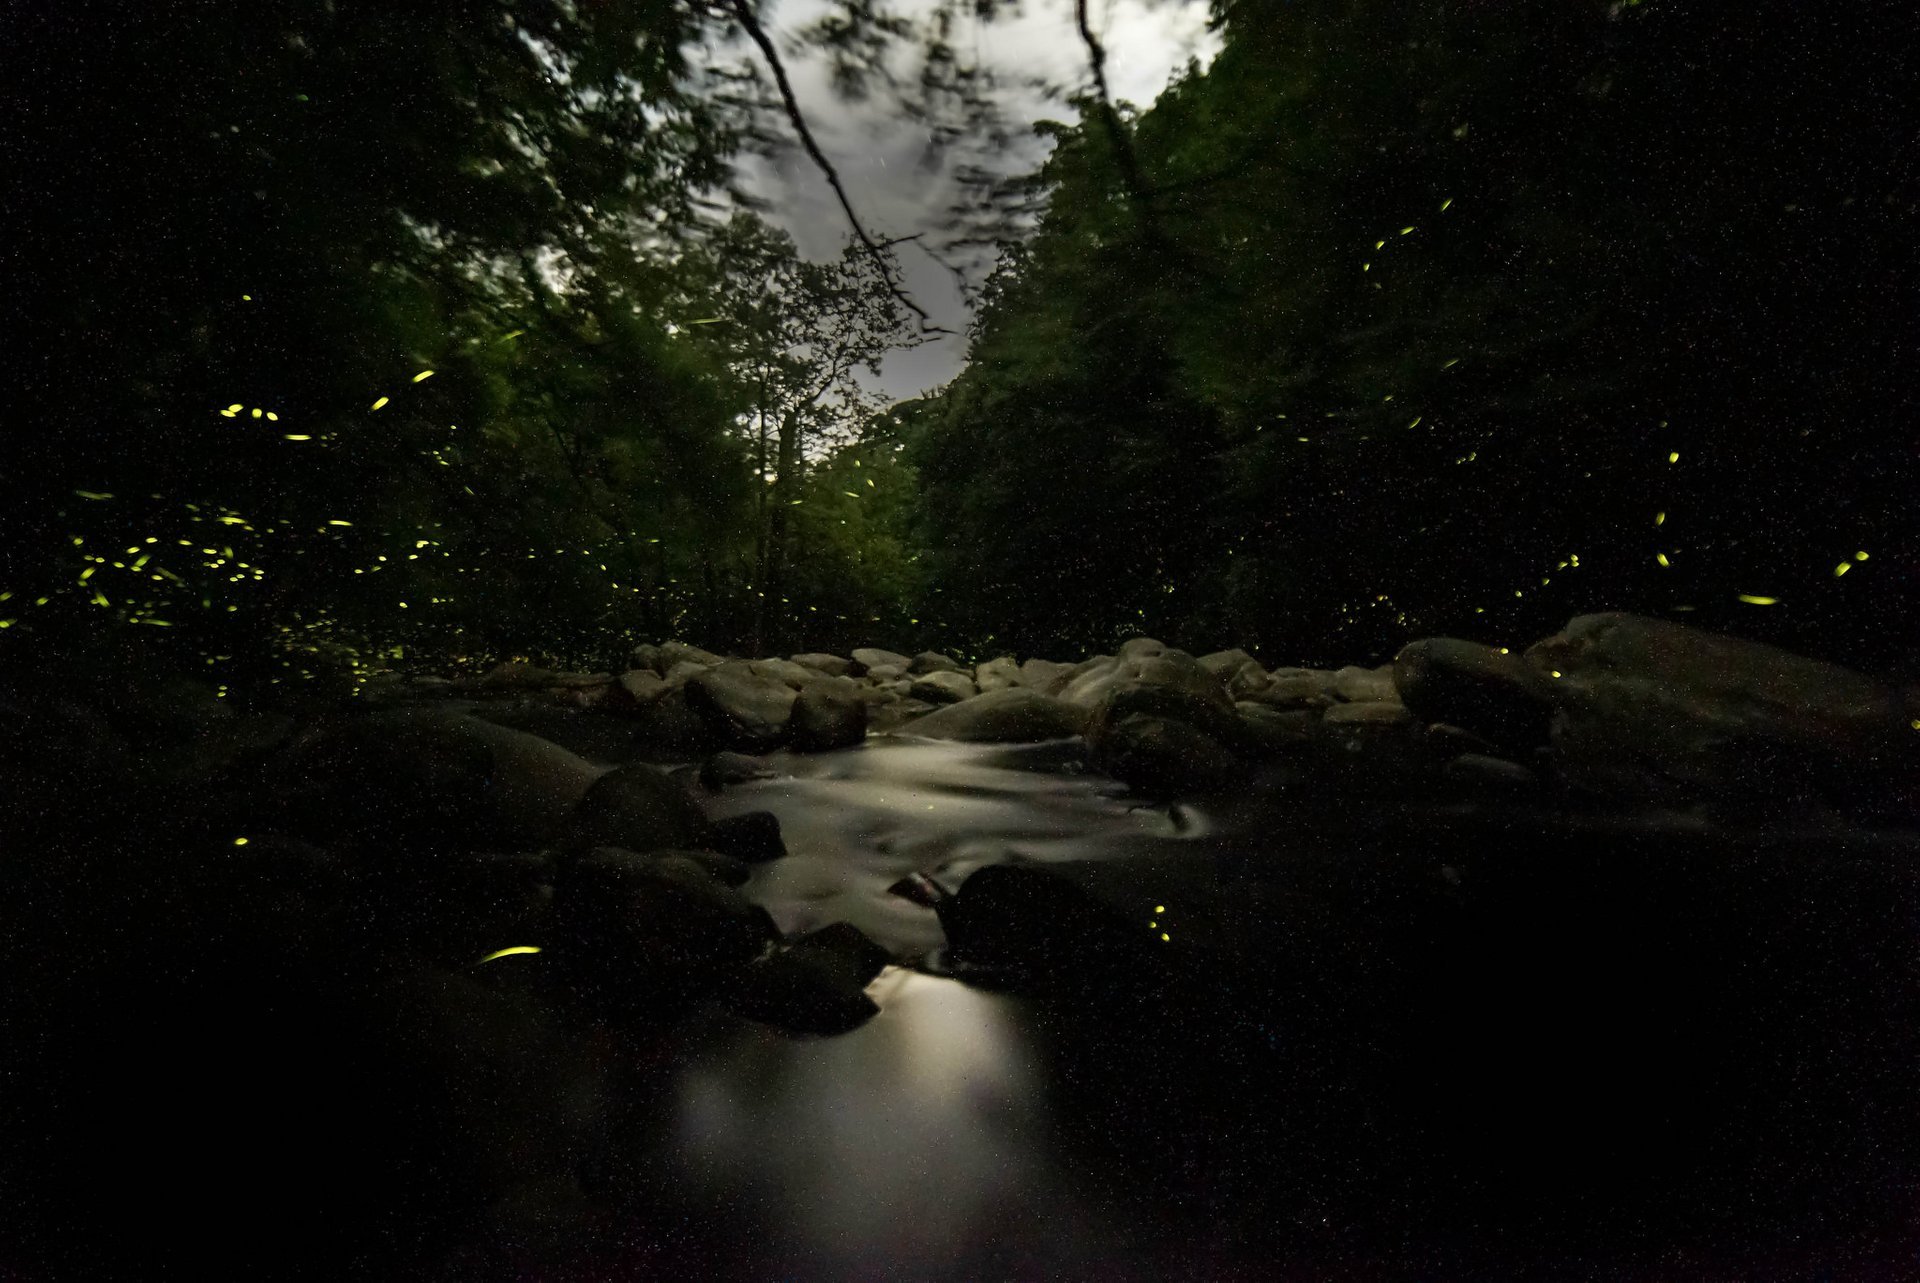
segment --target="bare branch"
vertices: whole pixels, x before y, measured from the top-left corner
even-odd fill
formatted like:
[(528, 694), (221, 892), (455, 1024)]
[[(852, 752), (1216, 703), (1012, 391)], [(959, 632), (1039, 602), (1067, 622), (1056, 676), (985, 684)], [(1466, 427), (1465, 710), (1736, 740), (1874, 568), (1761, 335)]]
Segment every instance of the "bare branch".
[(1114, 152), (1130, 195), (1136, 203), (1147, 232), (1153, 236), (1156, 232), (1151, 202), (1151, 191), (1146, 183), (1130, 141), (1114, 107), (1105, 73), (1106, 52), (1090, 26), (1087, 0), (1075, 0), (1076, 21), (1082, 40), (1086, 47), (1099, 100), (1099, 116)]
[(758, 46), (772, 71), (787, 115), (804, 149), (820, 170), (834, 193), (855, 235), (867, 252), (873, 255), (890, 294), (918, 318), (921, 332), (949, 334), (954, 332), (932, 323), (929, 314), (910, 297), (895, 279), (883, 255), (884, 246), (875, 240), (865, 228), (855, 210), (836, 169), (820, 147), (804, 117), (783, 63), (769, 36), (753, 14), (748, 0), (728, 0), (728, 7), (749, 37)]

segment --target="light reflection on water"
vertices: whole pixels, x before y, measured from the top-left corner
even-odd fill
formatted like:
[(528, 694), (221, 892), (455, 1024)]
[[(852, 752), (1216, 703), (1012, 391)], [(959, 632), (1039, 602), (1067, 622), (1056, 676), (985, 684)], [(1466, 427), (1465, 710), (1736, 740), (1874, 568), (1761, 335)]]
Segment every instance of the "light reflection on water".
[(1038, 1067), (1014, 1000), (944, 979), (890, 967), (870, 989), (882, 1013), (856, 1032), (830, 1040), (793, 1040), (754, 1030), (682, 1079), (678, 1104), (678, 1148), (701, 1195), (755, 1217), (768, 1261), (809, 1262), (812, 1277), (963, 1278), (1005, 1254), (1029, 1266), (1047, 1257), (1087, 1259), (1089, 1228), (1052, 1158)]

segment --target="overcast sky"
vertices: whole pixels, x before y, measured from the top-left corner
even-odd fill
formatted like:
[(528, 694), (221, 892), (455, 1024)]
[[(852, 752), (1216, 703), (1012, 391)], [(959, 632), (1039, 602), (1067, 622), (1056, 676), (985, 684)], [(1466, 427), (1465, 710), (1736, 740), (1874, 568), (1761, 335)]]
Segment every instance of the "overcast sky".
[[(824, 62), (789, 59), (789, 71), (803, 109), (868, 229), (878, 237), (896, 237), (941, 228), (954, 193), (950, 175), (926, 172), (919, 164), (925, 135), (880, 103), (852, 104), (841, 101), (829, 88)], [(1107, 77), (1115, 97), (1145, 107), (1190, 58), (1208, 62), (1217, 45), (1205, 26), (1207, 5), (1196, 0), (1092, 0), (1093, 24), (1108, 52)], [(1074, 86), (1090, 83), (1086, 51), (1074, 26), (1072, 0), (1028, 0), (1023, 15), (970, 30), (954, 42), (1006, 78), (1006, 115), (1016, 123), (1061, 118), (1070, 110), (1017, 85), (1032, 76)], [(794, 236), (803, 255), (817, 259), (836, 256), (848, 232), (846, 220), (817, 169), (796, 149), (775, 169), (762, 167), (752, 185), (775, 202), (769, 217)], [(887, 358), (876, 386), (894, 399), (912, 397), (950, 381), (964, 362), (964, 339), (957, 334)], [(937, 324), (964, 333), (967, 310), (949, 273), (910, 245), (900, 250), (907, 289)], [(783, 36), (809, 23), (826, 8), (819, 0), (781, 0), (770, 12), (770, 31), (784, 50)], [(895, 10), (912, 15), (930, 8), (928, 0), (895, 0)], [(1032, 139), (1025, 162), (1011, 168), (1029, 169), (1043, 157), (1042, 140)]]

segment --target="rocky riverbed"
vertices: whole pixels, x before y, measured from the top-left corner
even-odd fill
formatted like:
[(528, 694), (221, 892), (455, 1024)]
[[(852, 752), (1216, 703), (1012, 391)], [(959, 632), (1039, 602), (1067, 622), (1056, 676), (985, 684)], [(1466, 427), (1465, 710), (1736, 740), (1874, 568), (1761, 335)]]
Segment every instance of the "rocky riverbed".
[(10, 681), (0, 702), (8, 789), (5, 1194), (23, 1212), (0, 1264), (26, 1277), (140, 1276), (161, 1265), (322, 1277), (603, 1277), (605, 1272), (804, 1278), (1507, 1276), (1519, 1268), (1625, 1277), (1898, 1276), (1920, 1167), (1920, 1120), (1906, 1083), (1919, 1043), (1919, 703), (1913, 690), (1765, 647), (1631, 616), (1597, 615), (1524, 649), (1428, 638), (1377, 667), (1269, 668), (1239, 650), (1194, 657), (1144, 638), (1078, 664), (860, 651), (740, 661), (674, 642), (639, 647), (626, 672), (570, 675), (510, 664), (479, 678), (382, 680), (316, 717), (237, 712), (192, 683)]

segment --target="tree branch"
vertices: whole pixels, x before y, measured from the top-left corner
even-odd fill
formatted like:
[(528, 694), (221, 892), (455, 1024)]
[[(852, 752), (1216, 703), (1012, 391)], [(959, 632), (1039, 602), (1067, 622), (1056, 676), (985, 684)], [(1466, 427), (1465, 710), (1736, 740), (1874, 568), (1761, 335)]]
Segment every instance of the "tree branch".
[(1106, 51), (1091, 28), (1088, 12), (1088, 0), (1075, 0), (1075, 17), (1081, 38), (1087, 49), (1099, 102), (1099, 114), (1129, 193), (1138, 206), (1147, 234), (1157, 239), (1157, 230), (1151, 203), (1152, 192), (1146, 183), (1130, 141), (1114, 107), (1105, 73)]
[(885, 246), (872, 237), (859, 219), (836, 169), (820, 147), (804, 117), (783, 63), (769, 36), (753, 14), (748, 0), (727, 0), (728, 8), (752, 41), (759, 47), (773, 74), (787, 115), (805, 150), (828, 182), (857, 238), (868, 252), (874, 255), (890, 295), (916, 316), (922, 333), (954, 333), (947, 328), (933, 324), (928, 313), (911, 298), (895, 280), (882, 255)]

